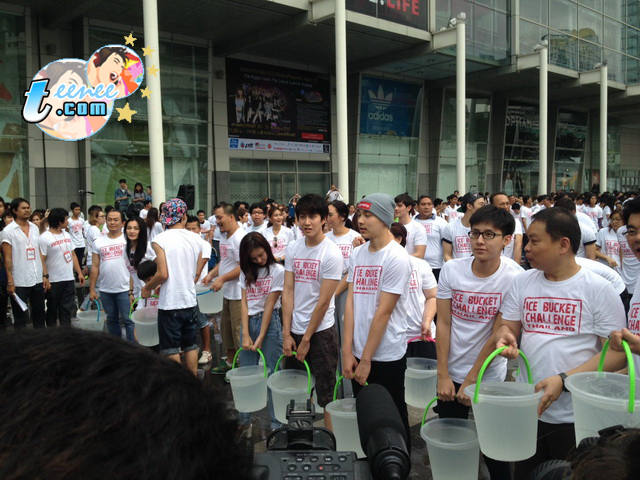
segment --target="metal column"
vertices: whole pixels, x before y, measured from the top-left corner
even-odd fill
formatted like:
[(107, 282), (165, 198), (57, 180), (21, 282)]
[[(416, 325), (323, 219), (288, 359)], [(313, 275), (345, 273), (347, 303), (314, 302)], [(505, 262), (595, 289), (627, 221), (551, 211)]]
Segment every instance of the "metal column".
[(338, 186), (346, 204), (349, 202), (349, 173), (348, 150), (348, 122), (347, 99), (347, 60), (346, 37), (346, 9), (344, 0), (335, 0), (335, 35), (336, 65), (336, 94), (337, 116), (337, 149), (338, 171)]
[(540, 59), (539, 76), (539, 156), (539, 179), (538, 194), (540, 195), (549, 193), (547, 182), (548, 144), (548, 54), (548, 50), (546, 46), (542, 46), (539, 50)]
[(456, 187), (462, 196), (466, 191), (466, 136), (465, 132), (466, 128), (466, 54), (465, 31), (465, 24), (459, 15), (457, 19), (456, 30), (456, 180)]
[(608, 178), (607, 165), (607, 140), (608, 120), (607, 116), (608, 108), (608, 67), (605, 63), (600, 66), (600, 135), (599, 139), (600, 157), (599, 167), (600, 169), (600, 193), (607, 191), (607, 182)]

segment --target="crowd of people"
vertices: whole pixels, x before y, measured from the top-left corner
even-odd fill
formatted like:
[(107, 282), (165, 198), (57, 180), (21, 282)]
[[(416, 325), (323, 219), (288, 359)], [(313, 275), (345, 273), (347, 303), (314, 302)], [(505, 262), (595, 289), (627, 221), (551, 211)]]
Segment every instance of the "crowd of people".
[[(636, 372), (640, 371), (640, 199), (635, 192), (576, 195), (575, 191), (517, 198), (502, 192), (453, 194), (444, 200), (423, 194), (415, 200), (405, 192), (393, 198), (380, 192), (364, 196), (357, 204), (346, 204), (334, 185), (325, 197), (315, 194), (295, 195), (287, 206), (271, 200), (216, 204), (209, 218), (203, 209), (191, 216), (183, 199), (172, 198), (156, 209), (146, 197), (138, 210), (125, 205), (126, 182), (113, 194), (119, 208), (90, 206), (86, 221), (79, 205), (32, 212), (28, 201), (19, 197), (1, 206), (2, 265), (0, 272), (0, 328), (6, 328), (7, 301), (10, 297), (14, 327), (26, 327), (30, 308), (34, 328), (70, 325), (77, 306), (75, 281), (82, 285), (88, 276), (90, 301), (99, 301), (107, 314), (107, 332), (135, 344), (137, 335), (128, 313), (137, 299), (157, 295), (159, 353), (184, 364), (195, 375), (198, 365), (211, 364), (213, 374), (226, 374), (238, 349), (240, 366), (258, 364), (260, 350), (271, 373), (280, 355), (285, 354), (284, 368), (303, 368), (306, 361), (314, 377), (318, 406), (325, 407), (333, 397), (339, 363), (356, 396), (365, 383), (380, 383), (390, 392), (410, 438), (404, 383), (407, 355), (437, 359), (439, 417), (467, 419), (471, 402), (464, 388), (475, 383), (484, 360), (498, 347), (507, 347), (483, 374), (487, 381), (507, 380), (507, 358), (516, 358), (521, 348), (531, 363), (536, 390), (544, 390), (539, 409), (537, 455), (514, 465), (485, 458), (492, 479), (526, 478), (537, 465), (549, 459), (564, 459), (576, 444), (571, 399), (564, 385), (567, 375), (597, 369), (603, 342), (610, 337), (613, 352), (606, 356), (605, 371), (619, 371), (627, 366), (621, 343), (625, 338), (635, 355)], [(197, 308), (195, 284), (207, 285), (224, 297), (219, 326), (224, 358), (212, 358), (209, 321)], [(239, 414), (240, 434), (251, 434), (251, 414)], [(269, 398), (272, 429), (281, 427)], [(325, 427), (331, 428), (331, 417), (324, 412)]]

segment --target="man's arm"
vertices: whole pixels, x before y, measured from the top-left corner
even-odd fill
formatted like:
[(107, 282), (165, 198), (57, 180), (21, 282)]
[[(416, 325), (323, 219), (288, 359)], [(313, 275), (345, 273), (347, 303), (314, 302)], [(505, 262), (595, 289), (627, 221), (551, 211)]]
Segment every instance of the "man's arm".
[(142, 298), (149, 298), (154, 290), (168, 279), (169, 277), (165, 253), (163, 249), (156, 243), (152, 243), (152, 246), (156, 255), (157, 270), (155, 275), (143, 286), (141, 294)]
[(426, 245), (414, 245), (415, 251), (415, 252), (411, 255), (420, 259), (423, 259), (426, 251)]
[(96, 290), (95, 290), (98, 277), (99, 277), (100, 263), (100, 255), (96, 253), (92, 253), (92, 264), (90, 276), (90, 299), (95, 301), (98, 297)]
[(522, 251), (523, 235), (519, 234), (515, 235), (514, 236), (514, 244), (513, 259), (516, 263), (520, 264), (522, 256)]
[(232, 270), (223, 275), (217, 277), (213, 284), (211, 288), (216, 292), (222, 289), (222, 288), (226, 282), (239, 279), (240, 274), (241, 270), (239, 265)]
[(297, 347), (297, 358), (299, 361), (303, 361), (309, 349), (311, 337), (313, 336), (323, 320), (332, 298), (340, 281), (338, 280), (323, 279), (320, 289), (319, 299), (313, 311), (307, 328), (300, 343)]
[(443, 257), (445, 262), (452, 260), (453, 256), (452, 255), (452, 244), (447, 241), (443, 241), (442, 246), (443, 244)]
[(585, 245), (585, 252), (586, 258), (590, 259), (591, 260), (596, 260), (596, 246), (595, 242), (587, 245)]
[(48, 276), (48, 272), (46, 262), (46, 255), (44, 255), (40, 252), (39, 252), (41, 260), (42, 265), (43, 277), (43, 287), (45, 291), (49, 291), (51, 287), (49, 279), (45, 277)]
[(438, 378), (437, 387), (437, 393), (439, 398), (443, 401), (453, 401), (455, 398), (455, 388), (449, 375), (448, 366), (448, 357), (450, 349), (451, 325), (451, 298), (443, 299), (437, 298), (437, 310), (438, 320), (436, 326), (436, 330), (437, 374)]
[(294, 272), (285, 271), (285, 275), (284, 286), (282, 295), (283, 329), (283, 353), (287, 356), (291, 356), (291, 352), (295, 350), (296, 346), (295, 342), (291, 336), (291, 329), (294, 300)]
[(388, 325), (389, 319), (401, 295), (387, 292), (381, 291), (379, 298), (378, 306), (371, 322), (367, 339), (362, 353), (362, 357), (356, 369), (354, 378), (359, 383), (364, 386), (370, 373), (372, 358), (377, 350), (383, 337)]
[(2, 242), (2, 249), (4, 262), (8, 280), (7, 293), (11, 296), (15, 294), (15, 287), (13, 275), (12, 258), (12, 248), (10, 243), (6, 243)]
[(429, 289), (424, 289), (423, 292), (426, 298), (422, 321), (422, 336), (423, 340), (427, 338), (431, 338), (431, 325), (435, 316), (437, 312), (437, 287)]
[(343, 374), (345, 378), (352, 379), (357, 366), (357, 361), (353, 355), (352, 350), (354, 331), (353, 296), (353, 282), (348, 282), (348, 290), (344, 315), (344, 325), (342, 351), (343, 359)]
[(335, 294), (336, 298), (346, 290), (347, 290), (348, 286), (347, 279), (347, 275), (344, 275), (342, 279), (340, 281), (337, 288)]
[(198, 279), (199, 279), (203, 269), (207, 264), (209, 259), (208, 258), (204, 258), (202, 257), (202, 253), (200, 253), (198, 259), (197, 263), (195, 279), (194, 278), (194, 283), (197, 283)]
[(213, 269), (206, 275), (203, 281), (204, 284), (209, 284), (213, 278), (217, 277), (219, 273), (219, 263), (217, 263)]
[(84, 286), (85, 280), (83, 275), (82, 272), (79, 261), (74, 250), (71, 251), (73, 262), (73, 266), (74, 270), (78, 276), (78, 281), (81, 286)]

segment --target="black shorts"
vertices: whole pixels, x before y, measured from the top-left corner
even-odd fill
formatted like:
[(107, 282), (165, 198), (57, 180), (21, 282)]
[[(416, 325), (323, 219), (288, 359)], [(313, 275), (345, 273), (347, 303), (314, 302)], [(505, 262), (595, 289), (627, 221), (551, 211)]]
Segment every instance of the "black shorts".
[(169, 355), (173, 355), (177, 354), (181, 351), (186, 352), (198, 348), (196, 336), (197, 326), (197, 307), (190, 307), (190, 308), (171, 310), (158, 310), (158, 327), (160, 350), (162, 354)]
[[(336, 381), (336, 374), (338, 362), (339, 348), (335, 328), (333, 327), (315, 333), (311, 338), (309, 351), (305, 359), (309, 366), (311, 373), (314, 377), (318, 403), (323, 408), (333, 400), (333, 392)], [(283, 368), (288, 368), (306, 370), (303, 364), (293, 357), (288, 357)], [(294, 334), (290, 334), (298, 346), (301, 341), (303, 335)]]

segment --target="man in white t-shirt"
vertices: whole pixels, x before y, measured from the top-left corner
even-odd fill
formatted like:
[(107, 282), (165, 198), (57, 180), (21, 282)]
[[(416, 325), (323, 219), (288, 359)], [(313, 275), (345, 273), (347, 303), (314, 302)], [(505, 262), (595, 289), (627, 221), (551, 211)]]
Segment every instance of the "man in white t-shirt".
[[(578, 226), (580, 233), (581, 240), (580, 241), (580, 245), (576, 256), (590, 259), (591, 260), (596, 260), (596, 235), (594, 230), (584, 225), (578, 221)], [(559, 208), (563, 208), (570, 212), (574, 216), (576, 215), (575, 204), (570, 198), (566, 197), (560, 199), (555, 203), (554, 207)]]
[[(130, 303), (129, 295), (130, 283), (130, 274), (125, 263), (126, 255), (126, 241), (122, 231), (124, 223), (124, 212), (114, 209), (106, 215), (107, 235), (97, 237), (91, 246), (92, 264), (90, 276), (90, 300), (100, 299), (107, 316), (107, 329), (110, 334), (122, 338), (121, 324), (125, 326), (126, 337), (128, 341), (135, 342), (134, 325), (129, 317)], [(99, 294), (96, 290), (97, 286)]]
[(41, 257), (37, 253), (39, 238), (39, 230), (29, 219), (31, 212), (30, 204), (26, 199), (18, 197), (13, 199), (9, 207), (14, 219), (2, 232), (2, 245), (3, 255), (7, 276), (7, 293), (11, 298), (12, 311), (14, 318), (14, 325), (16, 329), (25, 328), (29, 312), (16, 301), (17, 296), (23, 305), (29, 302), (31, 309), (31, 317), (34, 328), (45, 328), (45, 297)]
[(348, 283), (348, 292), (344, 320), (344, 333), (342, 349), (343, 361), (343, 373), (346, 379), (354, 379), (353, 388), (356, 395), (366, 383), (378, 383), (388, 390), (400, 414), (409, 439), (408, 413), (404, 395), (404, 376), (406, 369), (407, 332), (406, 310), (406, 293), (412, 270), (408, 253), (394, 238), (390, 230), (397, 204), (389, 195), (376, 193), (367, 196), (358, 203), (357, 208), (366, 227), (369, 240), (366, 244), (354, 250), (349, 262)]
[(195, 286), (202, 269), (202, 240), (196, 234), (185, 229), (187, 218), (187, 204), (182, 200), (174, 197), (163, 204), (160, 221), (167, 229), (153, 238), (152, 245), (156, 254), (157, 272), (143, 287), (141, 292), (142, 298), (149, 298), (157, 287), (161, 286), (158, 301), (158, 328), (160, 347), (160, 352), (175, 362), (180, 363), (180, 351), (184, 352), (187, 368), (193, 375), (197, 375), (198, 346), (196, 341), (197, 305)]
[(418, 215), (414, 218), (416, 222), (422, 225), (425, 231), (427, 242), (424, 258), (429, 264), (437, 281), (439, 277), (440, 270), (444, 262), (443, 255), (443, 237), (447, 222), (441, 217), (437, 216), (431, 197), (427, 195), (421, 195), (418, 200)]
[(143, 208), (139, 213), (140, 219), (141, 217), (144, 221), (146, 219), (148, 215), (148, 211), (152, 208), (152, 201), (149, 199), (145, 199), (143, 203)]
[(80, 286), (84, 286), (84, 277), (81, 271), (80, 265), (75, 253), (71, 236), (66, 230), (68, 226), (68, 219), (67, 210), (60, 208), (53, 208), (48, 215), (49, 230), (43, 233), (39, 239), (39, 249), (43, 266), (43, 277), (48, 280), (45, 290), (47, 302), (46, 321), (47, 327), (55, 327), (58, 317), (61, 326), (69, 326), (75, 309), (75, 293), (74, 270), (78, 276)]
[(444, 215), (445, 219), (448, 223), (452, 223), (459, 218), (458, 201), (458, 196), (454, 194), (447, 196), (448, 205), (444, 208)]
[[(597, 370), (600, 357), (601, 345), (613, 331), (621, 329), (626, 323), (622, 302), (609, 282), (577, 264), (574, 258), (580, 243), (578, 222), (574, 215), (563, 208), (548, 208), (536, 214), (528, 230), (529, 242), (525, 249), (526, 255), (533, 268), (520, 274), (513, 282), (502, 305), (497, 320), (499, 326), (495, 335), (497, 347), (509, 347), (501, 354), (508, 358), (517, 358), (519, 344), (529, 360), (536, 391), (545, 390), (538, 407), (538, 441), (536, 454), (532, 458), (516, 463), (515, 478), (526, 478), (537, 465), (547, 460), (558, 459), (564, 460), (575, 445), (575, 434), (571, 396), (564, 384), (565, 378), (576, 373)], [(623, 367), (625, 362), (624, 355), (613, 352), (606, 355), (604, 371), (614, 371)], [(518, 381), (527, 382), (526, 375), (519, 375)]]
[(253, 232), (263, 233), (267, 226), (265, 219), (268, 213), (266, 204), (259, 202), (260, 203), (255, 203), (250, 206), (249, 211), (252, 222), (253, 223), (244, 230), (248, 233)]
[(335, 184), (330, 185), (330, 189), (327, 193), (325, 197), (327, 204), (331, 203), (335, 201), (344, 201), (344, 200), (338, 188)]
[(85, 240), (83, 230), (84, 220), (80, 215), (82, 214), (80, 205), (73, 201), (70, 206), (71, 216), (68, 221), (67, 229), (71, 238), (73, 248), (81, 267), (84, 259), (85, 247)]
[(395, 216), (398, 220), (405, 228), (407, 232), (406, 249), (408, 254), (423, 260), (426, 251), (427, 239), (424, 227), (413, 220), (413, 215), (414, 201), (412, 197), (405, 193), (397, 196), (393, 199), (396, 205), (395, 212)]
[(531, 217), (533, 213), (532, 209), (533, 197), (529, 195), (525, 195), (523, 198), (523, 204), (520, 210), (520, 216), (522, 221), (522, 225), (525, 233), (531, 221)]
[[(283, 353), (289, 358), (286, 362), (286, 367), (304, 368), (300, 362), (306, 360), (315, 379), (318, 403), (322, 408), (332, 401), (336, 378), (335, 375), (338, 363), (338, 341), (335, 326), (335, 311), (334, 294), (343, 274), (343, 264), (342, 253), (336, 244), (324, 235), (323, 230), (328, 214), (328, 205), (320, 195), (309, 194), (299, 198), (294, 211), (304, 236), (289, 244), (285, 252), (285, 277), (282, 298), (283, 322)], [(326, 409), (324, 413), (325, 427), (332, 429), (331, 418)], [(294, 360), (292, 356), (293, 351), (298, 352)]]
[(459, 211), (465, 214), (452, 223), (448, 224), (443, 233), (443, 254), (445, 262), (457, 258), (463, 258), (471, 256), (471, 249), (469, 236), (470, 226), (469, 221), (472, 214), (478, 209), (485, 205), (484, 197), (478, 194), (468, 193), (462, 197), (462, 204)]
[(215, 278), (211, 288), (216, 292), (222, 290), (223, 296), (223, 308), (221, 314), (221, 322), (220, 326), (223, 346), (223, 352), (226, 352), (226, 359), (210, 371), (215, 374), (224, 374), (232, 367), (231, 363), (236, 351), (242, 346), (241, 339), (242, 326), (241, 305), (241, 289), (238, 283), (240, 272), (240, 258), (239, 253), (241, 240), (246, 235), (246, 231), (238, 226), (233, 205), (221, 203), (215, 211), (215, 216), (220, 236), (220, 261), (206, 276), (203, 283), (208, 284)]
[[(494, 206), (484, 206), (474, 212), (470, 219), (470, 233), (472, 257), (454, 259), (446, 263), (441, 270), (437, 294), (437, 306), (438, 320), (436, 330), (436, 343), (438, 367), (438, 401), (437, 412), (441, 418), (468, 418), (470, 401), (464, 390), (468, 386), (476, 383), (481, 366), (495, 348), (494, 331), (496, 317), (505, 295), (515, 277), (523, 271), (519, 264), (502, 254), (504, 247), (510, 243), (516, 222), (508, 209)], [(506, 376), (506, 360), (500, 358), (493, 361), (484, 374), (484, 381), (504, 381)], [(484, 457), (492, 479), (511, 479), (509, 464)]]
[(199, 221), (200, 235), (202, 239), (209, 243), (211, 243), (213, 235), (213, 231), (212, 226), (209, 221), (205, 217), (205, 211), (200, 209), (197, 213), (197, 217)]
[[(513, 260), (518, 264), (520, 264), (522, 253), (523, 233), (521, 225), (517, 220), (514, 225), (515, 228), (510, 240), (503, 250), (503, 255)], [(511, 204), (508, 196), (502, 192), (497, 192), (490, 196), (490, 202), (493, 206), (504, 209), (514, 216), (511, 212)]]

